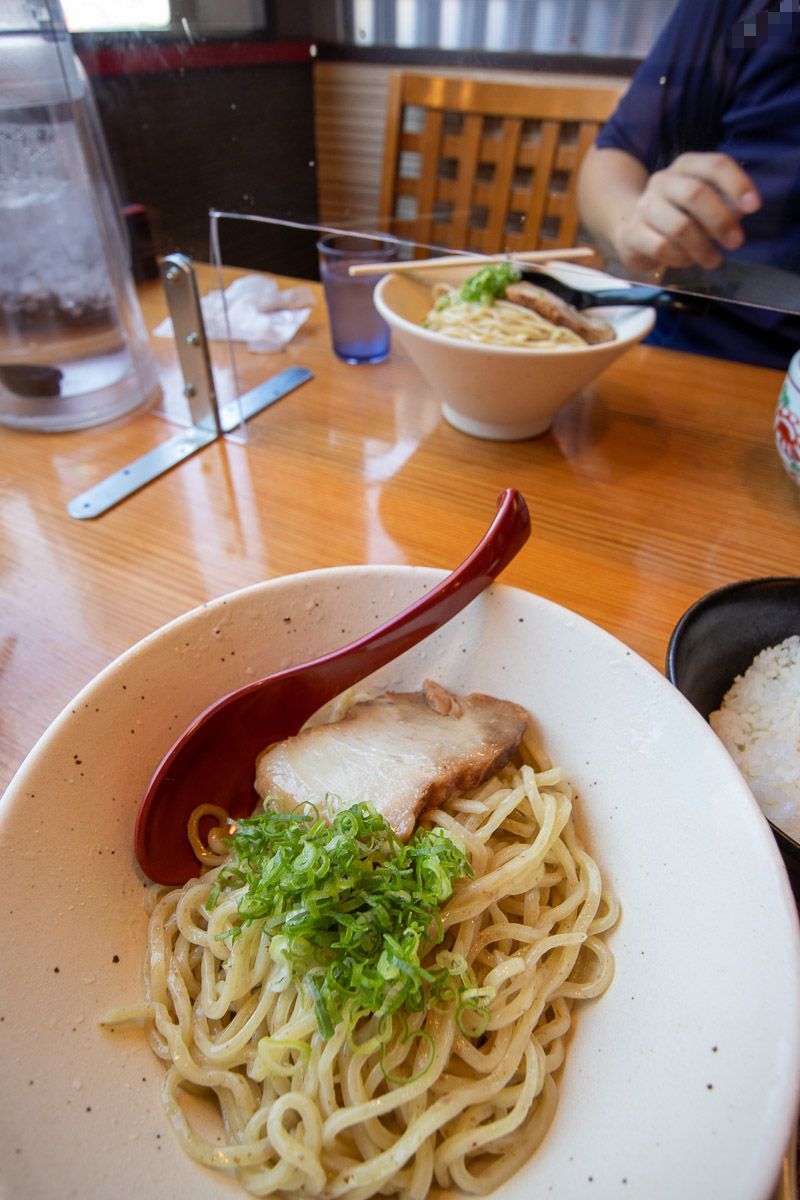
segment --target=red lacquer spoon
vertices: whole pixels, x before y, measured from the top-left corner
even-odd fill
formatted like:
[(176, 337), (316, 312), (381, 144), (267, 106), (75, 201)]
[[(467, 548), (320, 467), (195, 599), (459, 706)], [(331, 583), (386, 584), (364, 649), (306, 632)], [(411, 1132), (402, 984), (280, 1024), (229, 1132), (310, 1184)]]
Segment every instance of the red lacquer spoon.
[(199, 867), (186, 833), (191, 811), (203, 802), (218, 805), (235, 818), (251, 814), (259, 799), (253, 787), (256, 757), (267, 745), (297, 733), (306, 720), (325, 703), (408, 650), (448, 622), (482, 592), (517, 553), (530, 535), (530, 519), (525, 500), (514, 488), (500, 493), (497, 513), (487, 533), (470, 555), (434, 589), (367, 635), (324, 656), (248, 684), (220, 699), (197, 717), (168, 752), (154, 774), (141, 805), (135, 827), (135, 854), (146, 876), (157, 882), (177, 886), (198, 873)]

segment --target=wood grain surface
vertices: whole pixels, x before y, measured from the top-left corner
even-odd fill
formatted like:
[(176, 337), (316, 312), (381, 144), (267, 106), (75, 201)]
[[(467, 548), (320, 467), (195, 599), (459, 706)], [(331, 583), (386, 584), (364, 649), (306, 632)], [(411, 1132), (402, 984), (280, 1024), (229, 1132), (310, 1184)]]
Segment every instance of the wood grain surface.
[[(710, 588), (738, 578), (797, 572), (800, 565), (800, 495), (781, 467), (773, 442), (772, 419), (782, 377), (776, 372), (644, 347), (631, 350), (590, 388), (564, 405), (550, 433), (528, 442), (492, 443), (465, 436), (442, 421), (437, 399), (398, 346), (384, 365), (355, 367), (336, 361), (330, 350), (323, 300), (286, 351), (268, 356), (237, 348), (235, 363), (243, 389), (294, 363), (311, 368), (315, 378), (249, 422), (246, 441), (221, 440), (96, 520), (80, 522), (67, 515), (66, 504), (77, 494), (177, 431), (152, 411), (69, 435), (0, 431), (2, 632), (0, 636), (0, 785), (5, 786), (29, 749), (71, 698), (117, 655), (173, 617), (227, 591), (290, 572), (345, 563), (408, 563), (452, 568), (468, 553), (490, 522), (499, 489), (513, 484), (526, 496), (533, 518), (533, 537), (502, 578), (571, 608), (617, 636), (661, 670), (671, 629), (686, 607)], [(169, 409), (174, 412), (181, 386), (172, 341), (153, 339)], [(165, 313), (160, 284), (155, 281), (140, 291), (148, 329)], [(224, 399), (233, 385), (226, 346), (214, 343), (218, 383)], [(214, 282), (207, 272), (200, 277), (204, 291)]]

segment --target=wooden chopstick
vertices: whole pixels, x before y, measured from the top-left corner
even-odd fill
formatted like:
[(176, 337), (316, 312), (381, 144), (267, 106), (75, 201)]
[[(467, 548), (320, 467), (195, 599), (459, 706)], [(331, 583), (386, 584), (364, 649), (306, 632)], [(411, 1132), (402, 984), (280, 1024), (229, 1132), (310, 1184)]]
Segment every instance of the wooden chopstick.
[(468, 266), (480, 266), (489, 262), (507, 261), (523, 263), (534, 263), (552, 261), (564, 261), (594, 257), (595, 251), (590, 247), (574, 247), (568, 248), (527, 251), (493, 255), (447, 255), (423, 259), (356, 264), (349, 267), (349, 275), (355, 276), (413, 271), (433, 266), (442, 268)]

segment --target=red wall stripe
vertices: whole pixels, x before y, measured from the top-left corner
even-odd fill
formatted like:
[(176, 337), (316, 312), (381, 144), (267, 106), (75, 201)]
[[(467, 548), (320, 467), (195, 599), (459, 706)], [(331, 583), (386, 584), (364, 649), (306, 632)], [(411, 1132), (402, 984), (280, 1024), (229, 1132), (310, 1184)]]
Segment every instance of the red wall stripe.
[(280, 42), (258, 41), (236, 42), (226, 41), (201, 43), (153, 43), (145, 46), (123, 47), (80, 48), (79, 55), (88, 74), (94, 76), (109, 76), (130, 73), (144, 73), (263, 64), (307, 63), (312, 59), (311, 42)]

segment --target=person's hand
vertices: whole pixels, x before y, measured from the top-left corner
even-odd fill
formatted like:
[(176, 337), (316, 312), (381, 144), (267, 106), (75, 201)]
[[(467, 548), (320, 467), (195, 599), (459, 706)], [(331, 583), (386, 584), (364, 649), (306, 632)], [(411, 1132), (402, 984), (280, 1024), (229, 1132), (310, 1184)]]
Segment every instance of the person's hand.
[(666, 267), (683, 268), (696, 264), (711, 270), (720, 265), (723, 257), (720, 247), (732, 251), (745, 242), (740, 218), (759, 209), (761, 200), (749, 177), (730, 156), (718, 153), (685, 153), (676, 158), (670, 166), (651, 175), (637, 201), (619, 219), (614, 240), (619, 257), (628, 268), (646, 272)]

